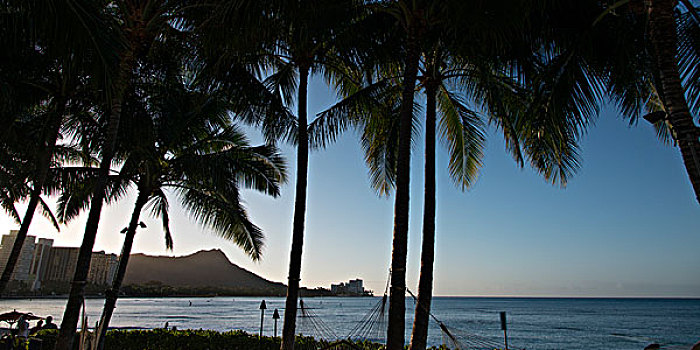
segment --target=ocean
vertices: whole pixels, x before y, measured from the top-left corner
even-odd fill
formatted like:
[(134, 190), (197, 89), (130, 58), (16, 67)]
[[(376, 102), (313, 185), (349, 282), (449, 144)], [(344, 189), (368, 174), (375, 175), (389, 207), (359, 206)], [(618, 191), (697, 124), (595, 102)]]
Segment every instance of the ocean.
[[(499, 312), (506, 311), (508, 343), (511, 349), (603, 349), (640, 350), (652, 343), (658, 343), (667, 349), (690, 349), (691, 345), (700, 340), (700, 299), (525, 298), (459, 297), (436, 297), (433, 302), (432, 313), (459, 341), (486, 344), (502, 344), (504, 337), (499, 318)], [(205, 298), (120, 298), (112, 323), (113, 327), (131, 327), (158, 328), (167, 323), (180, 329), (211, 329), (221, 331), (239, 329), (258, 334), (260, 326), (260, 301), (265, 298), (264, 335), (272, 335), (274, 329), (273, 310), (278, 309), (283, 316), (284, 298), (239, 297), (213, 297)], [(382, 299), (378, 297), (349, 298), (323, 297), (303, 299), (309, 313), (317, 316), (300, 319), (297, 331), (307, 335), (317, 335), (346, 337)], [(53, 315), (59, 323), (66, 302), (62, 299), (0, 299), (0, 312), (16, 310), (42, 316)], [(99, 299), (88, 299), (85, 304), (90, 324), (94, 324), (99, 318), (103, 302)], [(440, 345), (447, 340), (436, 322), (431, 321), (429, 345)], [(409, 341), (414, 308), (412, 300), (407, 297), (406, 338)], [(276, 332), (281, 333), (281, 318)], [(384, 332), (379, 330), (379, 341)]]

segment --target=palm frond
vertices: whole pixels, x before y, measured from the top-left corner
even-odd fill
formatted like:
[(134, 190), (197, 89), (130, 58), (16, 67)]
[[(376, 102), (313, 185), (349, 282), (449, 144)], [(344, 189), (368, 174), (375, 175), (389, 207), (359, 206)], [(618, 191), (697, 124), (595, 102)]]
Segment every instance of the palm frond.
[[(398, 156), (398, 148), (399, 120), (398, 116), (400, 105), (397, 100), (390, 100), (373, 107), (373, 113), (366, 119), (361, 119), (361, 144), (364, 150), (364, 156), (368, 169), (371, 185), (380, 196), (388, 196), (395, 187)], [(420, 131), (420, 115), (421, 110), (418, 105), (414, 103), (414, 110), (412, 118), (412, 129), (411, 142), (413, 147)]]
[[(76, 218), (81, 213), (89, 208), (97, 178), (97, 168), (71, 167), (63, 167), (65, 168), (52, 169), (50, 177), (47, 181), (47, 190), (49, 194), (58, 195), (57, 206), (57, 217), (59, 222), (66, 223)], [(124, 196), (129, 188), (130, 182), (128, 178), (118, 175), (110, 175), (107, 179), (107, 185), (105, 199), (105, 203), (110, 204), (116, 202)]]
[(225, 196), (196, 188), (182, 188), (179, 193), (181, 203), (194, 220), (211, 229), (218, 235), (233, 242), (240, 247), (254, 260), (258, 261), (262, 257), (263, 239), (263, 232), (248, 219), (247, 213), (240, 202), (237, 190)]
[(50, 206), (45, 202), (43, 198), (39, 197), (39, 205), (42, 215), (43, 216), (52, 224), (57, 231), (60, 231), (60, 228), (59, 223), (52, 210)]
[(172, 160), (171, 168), (173, 174), (179, 174), (173, 180), (177, 183), (177, 178), (181, 176), (191, 182), (200, 182), (210, 184), (216, 188), (226, 189), (236, 185), (257, 190), (275, 197), (279, 195), (279, 184), (286, 182), (287, 176), (285, 163), (277, 148), (271, 145), (252, 147), (235, 145), (219, 151), (203, 154), (185, 153)]
[(4, 191), (0, 191), (0, 205), (7, 214), (13, 219), (16, 224), (21, 225), (21, 218), (15, 206), (16, 201), (9, 195)]
[(263, 83), (267, 88), (275, 94), (281, 97), (281, 99), (285, 105), (289, 106), (293, 103), (296, 96), (295, 92), (298, 87), (298, 73), (294, 64), (290, 62), (286, 62), (278, 61), (275, 72), (266, 78)]
[(700, 114), (700, 24), (688, 13), (684, 13), (678, 17), (678, 50), (679, 66), (683, 82), (686, 92), (686, 98), (692, 114), (697, 118)]
[(567, 52), (555, 58), (543, 69), (542, 81), (538, 79), (533, 87), (534, 93), (530, 108), (518, 117), (517, 127), (522, 137), (524, 151), (532, 167), (551, 183), (565, 186), (568, 180), (579, 167), (578, 140), (592, 119), (597, 116), (602, 93), (601, 86), (594, 73), (589, 71), (585, 61)]
[(442, 85), (438, 91), (438, 104), (440, 109), (439, 130), (440, 138), (448, 149), (450, 154), (449, 169), (451, 177), (457, 186), (464, 190), (472, 186), (475, 182), (482, 164), (483, 152), (485, 141), (485, 137), (483, 129), (485, 126), (483, 121), (478, 114), (467, 107), (464, 101), (449, 91)]
[(152, 199), (149, 203), (151, 211), (151, 215), (161, 218), (162, 226), (164, 233), (164, 237), (166, 249), (172, 251), (173, 249), (173, 241), (170, 228), (169, 211), (169, 204), (164, 192), (162, 189), (159, 189), (154, 192)]
[(334, 142), (338, 136), (350, 126), (357, 126), (363, 124), (362, 120), (368, 118), (371, 113), (373, 108), (389, 98), (389, 96), (396, 93), (396, 86), (388, 79), (383, 79), (358, 89), (349, 89), (350, 82), (345, 82), (343, 85), (347, 95), (338, 102), (324, 111), (319, 113), (316, 118), (309, 126), (309, 131), (310, 147), (313, 149), (324, 148), (330, 143)]

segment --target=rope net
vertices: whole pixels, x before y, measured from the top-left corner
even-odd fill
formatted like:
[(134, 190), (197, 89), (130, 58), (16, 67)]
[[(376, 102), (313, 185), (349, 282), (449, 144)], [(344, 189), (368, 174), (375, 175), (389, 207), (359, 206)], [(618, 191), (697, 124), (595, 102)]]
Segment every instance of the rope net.
[(340, 339), (333, 329), (324, 323), (320, 317), (310, 308), (306, 306), (303, 300), (300, 300), (300, 311), (297, 317), (297, 321), (299, 332), (304, 335), (313, 337), (315, 341), (305, 341), (298, 345), (294, 346), (303, 350), (363, 350), (347, 339)]
[(299, 333), (309, 336), (312, 336), (317, 339), (331, 340), (338, 340), (339, 338), (332, 328), (326, 325), (318, 315), (310, 308), (306, 308), (304, 301), (300, 299), (300, 311), (297, 317), (297, 321)]
[[(465, 331), (453, 328), (448, 329), (444, 324), (440, 322), (439, 325), (443, 335), (443, 344), (445, 344), (448, 349), (457, 350), (499, 350), (504, 349), (504, 344), (500, 341), (496, 341), (492, 339), (471, 334)], [(516, 348), (509, 346), (509, 350), (516, 350)]]
[[(385, 343), (387, 324), (387, 305), (389, 281), (387, 285), (383, 296), (363, 317), (345, 337), (339, 337), (332, 328), (325, 324), (319, 316), (300, 299), (300, 311), (297, 317), (298, 332), (306, 336), (311, 336), (320, 341), (315, 345), (302, 346), (301, 349), (332, 350), (360, 349), (355, 342), (368, 341), (378, 343)], [(430, 310), (426, 310), (432, 319), (438, 326), (442, 333), (442, 340), (443, 348), (454, 350), (500, 350), (505, 348), (502, 340), (476, 335), (467, 331), (451, 327), (449, 328), (432, 314)], [(413, 299), (417, 308), (417, 298), (410, 290), (405, 289)], [(508, 350), (515, 350), (519, 348), (509, 346)]]
[(363, 350), (354, 342), (362, 342), (366, 341), (378, 343), (385, 343), (388, 316), (387, 312), (387, 305), (389, 281), (387, 281), (383, 297), (374, 305), (350, 331), (342, 340), (333, 330), (332, 328), (326, 325), (318, 315), (314, 313), (313, 309), (305, 306), (304, 302), (300, 298), (300, 312), (297, 317), (298, 331), (303, 334), (312, 336), (318, 340), (323, 340), (320, 345), (315, 348), (317, 350)]
[[(445, 324), (435, 317), (433, 313), (429, 310), (425, 310), (439, 327), (442, 333), (443, 346), (448, 349), (457, 350), (500, 350), (505, 348), (502, 341), (476, 335), (472, 333), (452, 327), (448, 328)], [(408, 288), (406, 290), (413, 299), (416, 306), (418, 308), (417, 298)], [(509, 345), (508, 349), (513, 350), (518, 349)]]
[(387, 297), (386, 293), (382, 298), (362, 319), (348, 334), (345, 338), (356, 341), (361, 340), (366, 340), (374, 342), (384, 343), (386, 338), (387, 318), (386, 307)]

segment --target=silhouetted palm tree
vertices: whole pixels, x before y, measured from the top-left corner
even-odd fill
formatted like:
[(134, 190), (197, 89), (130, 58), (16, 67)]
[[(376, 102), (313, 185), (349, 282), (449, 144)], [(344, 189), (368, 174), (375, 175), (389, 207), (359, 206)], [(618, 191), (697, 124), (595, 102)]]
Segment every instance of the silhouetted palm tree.
[[(435, 165), (434, 152), (436, 111), (440, 112), (440, 136), (450, 152), (450, 174), (457, 185), (464, 189), (471, 184), (480, 165), (481, 149), (484, 141), (481, 129), (487, 120), (502, 129), (508, 147), (519, 164), (524, 165), (524, 157), (550, 181), (564, 183), (576, 167), (575, 141), (580, 124), (569, 120), (565, 114), (558, 119), (546, 114), (538, 114), (533, 96), (520, 86), (520, 77), (513, 73), (517, 60), (532, 60), (531, 51), (517, 52), (522, 43), (520, 24), (512, 18), (521, 17), (523, 12), (516, 6), (506, 6), (502, 3), (483, 4), (480, 8), (470, 2), (467, 13), (457, 5), (450, 8), (456, 23), (443, 23), (432, 26), (443, 30), (424, 30), (420, 49), (425, 59), (418, 67), (417, 78), (426, 94), (426, 182), (424, 221), (424, 236), (419, 293), (412, 348), (424, 349), (432, 289), (432, 274), (434, 243), (435, 197)], [(345, 90), (347, 97), (321, 116), (326, 124), (341, 128), (351, 124), (362, 129), (362, 142), (374, 187), (381, 194), (386, 194), (396, 186), (398, 177), (399, 129), (400, 92), (403, 86), (394, 84), (401, 81), (401, 61), (390, 64), (378, 63), (380, 73), (374, 73), (366, 66), (361, 74), (371, 73), (364, 86)], [(465, 28), (479, 34), (458, 41), (454, 28)], [(411, 135), (415, 135), (416, 123), (414, 115), (411, 124)], [(455, 13), (468, 14), (461, 17)]]
[(559, 106), (566, 109), (565, 113), (578, 113), (584, 118), (595, 113), (606, 96), (610, 98), (633, 123), (645, 113), (651, 113), (647, 118), (653, 122), (662, 140), (669, 141), (669, 130), (679, 146), (689, 178), (699, 202), (700, 195), (700, 132), (691, 112), (700, 113), (700, 100), (695, 97), (700, 88), (700, 17), (690, 1), (634, 1), (564, 1), (555, 3), (543, 17), (532, 19), (544, 28), (533, 34), (542, 36), (546, 49), (542, 51), (543, 74), (540, 78), (542, 97), (552, 100), (555, 95)]
[[(103, 347), (104, 336), (108, 328), (126, 270), (134, 238), (143, 208), (150, 206), (153, 215), (161, 218), (167, 248), (173, 248), (170, 234), (168, 193), (172, 193), (193, 218), (219, 235), (234, 242), (255, 260), (261, 259), (263, 240), (263, 232), (248, 219), (246, 211), (242, 205), (239, 190), (243, 188), (250, 188), (275, 196), (279, 196), (279, 186), (286, 178), (285, 164), (274, 146), (250, 147), (244, 135), (230, 123), (228, 105), (215, 95), (186, 90), (171, 83), (137, 98), (141, 101), (126, 101), (122, 119), (126, 126), (120, 134), (121, 150), (127, 155), (118, 175), (111, 176), (110, 193), (121, 194), (126, 192), (126, 187), (134, 186), (138, 193), (126, 232), (118, 268), (111, 287), (107, 292), (99, 329), (99, 348)], [(89, 196), (85, 196), (84, 180), (74, 185), (76, 192), (67, 191), (60, 196), (61, 220), (69, 220), (78, 215), (81, 209), (88, 206)]]
[[(99, 172), (94, 188), (82, 243), (79, 252), (70, 292), (56, 344), (56, 350), (71, 350), (84, 294), (85, 282), (88, 274), (93, 246), (95, 241), (109, 173), (114, 156), (115, 148), (124, 99), (128, 89), (138, 75), (138, 71), (142, 66), (142, 60), (150, 53), (155, 43), (167, 43), (171, 40), (176, 41), (182, 39), (182, 35), (174, 26), (183, 26), (179, 11), (187, 2), (178, 0), (122, 0), (111, 3), (107, 8), (118, 26), (119, 35), (117, 39), (123, 40), (124, 46), (118, 52), (118, 63), (115, 68), (116, 76), (110, 86), (112, 91), (104, 134), (102, 138), (100, 153), (101, 157)], [(175, 51), (175, 55), (181, 54)]]
[[(656, 80), (656, 90), (660, 95), (666, 114), (662, 121), (669, 123), (674, 139), (678, 144), (691, 183), (697, 199), (700, 204), (700, 129), (690, 112), (689, 104), (693, 104), (693, 109), (697, 115), (700, 111), (700, 100), (692, 94), (698, 94), (700, 83), (700, 24), (700, 19), (697, 14), (698, 9), (692, 6), (690, 1), (682, 1), (686, 9), (685, 16), (681, 15), (681, 11), (675, 9), (679, 1), (663, 0), (647, 1), (648, 38), (654, 57)], [(690, 101), (686, 99), (686, 93), (690, 94)]]
[[(536, 143), (543, 133), (533, 133), (532, 124), (536, 124), (538, 119), (529, 119), (524, 108), (531, 102), (524, 89), (513, 77), (508, 76), (506, 67), (495, 65), (496, 57), (488, 62), (475, 61), (473, 65), (464, 57), (446, 57), (444, 51), (435, 50), (426, 54), (424, 74), (420, 79), (426, 96), (426, 117), (425, 188), (420, 277), (410, 349), (426, 349), (432, 295), (436, 209), (435, 164), (435, 143), (436, 133), (447, 147), (450, 156), (449, 171), (454, 183), (464, 191), (473, 184), (481, 164), (482, 152), (485, 139), (482, 129), (487, 123), (498, 125), (507, 141), (513, 143)], [(563, 115), (561, 123), (548, 131), (556, 134), (551, 136), (566, 147), (554, 147), (542, 145), (543, 150), (538, 153), (532, 153), (526, 149), (514, 152), (515, 160), (521, 165), (525, 164), (519, 154), (524, 154), (536, 170), (549, 181), (563, 186), (576, 169), (576, 160), (575, 143), (570, 138), (572, 134), (568, 127), (576, 127), (575, 124), (567, 124)], [(436, 131), (436, 114), (439, 115), (439, 129)], [(552, 163), (541, 159), (558, 159)]]
[(393, 30), (401, 33), (400, 70), (402, 76), (397, 79), (402, 90), (398, 114), (398, 127), (395, 139), (399, 145), (385, 149), (396, 151), (396, 155), (384, 159), (395, 159), (396, 172), (394, 177), (396, 190), (394, 210), (394, 229), (392, 247), (391, 281), (389, 315), (387, 334), (387, 349), (396, 350), (403, 348), (405, 330), (405, 297), (406, 285), (405, 281), (409, 214), (410, 150), (413, 120), (415, 84), (420, 66), (420, 56), (424, 51), (426, 38), (439, 37), (439, 33), (450, 29), (446, 19), (458, 16), (454, 11), (459, 9), (459, 2), (443, 1), (398, 1), (393, 1), (376, 3), (372, 6), (376, 13), (388, 14), (395, 24)]
[[(50, 168), (59, 148), (56, 144), (59, 139), (64, 117), (67, 113), (78, 113), (81, 108), (81, 95), (86, 89), (86, 85), (92, 82), (91, 90), (98, 86), (95, 81), (105, 79), (100, 75), (95, 79), (95, 72), (103, 71), (112, 57), (109, 52), (115, 45), (107, 40), (109, 29), (104, 23), (99, 2), (80, 2), (76, 4), (56, 3), (48, 4), (44, 1), (7, 1), (2, 3), (3, 14), (0, 24), (3, 31), (3, 45), (7, 50), (3, 58), (3, 79), (10, 91), (0, 117), (8, 127), (3, 132), (2, 143), (8, 148), (7, 142), (17, 142), (9, 136), (8, 132), (27, 132), (17, 129), (29, 127), (26, 123), (19, 125), (19, 120), (33, 114), (41, 119), (34, 126), (36, 144), (27, 155), (28, 163), (32, 168), (24, 180), (31, 183), (28, 195), (29, 201), (7, 263), (0, 279), (0, 295), (4, 290), (13, 272), (36, 209), (39, 205), (45, 215), (49, 212), (40, 197)], [(9, 75), (14, 75), (14, 79), (7, 79)]]
[(484, 125), (477, 113), (471, 110), (458, 95), (448, 87), (449, 81), (461, 78), (468, 79), (475, 70), (468, 66), (460, 67), (448, 66), (451, 60), (439, 47), (425, 55), (424, 70), (420, 80), (426, 97), (425, 114), (425, 158), (423, 226), (420, 275), (413, 327), (410, 345), (410, 349), (425, 349), (427, 341), (429, 317), (432, 297), (436, 209), (436, 161), (435, 156), (436, 134), (436, 113), (440, 111), (440, 137), (450, 150), (450, 174), (456, 184), (464, 190), (473, 183), (481, 163), (485, 138), (482, 129)]
[(400, 82), (402, 89), (398, 118), (398, 124), (396, 168), (396, 191), (394, 207), (394, 215), (391, 268), (391, 280), (389, 306), (389, 315), (387, 333), (387, 350), (398, 350), (404, 348), (405, 320), (406, 266), (409, 212), (411, 133), (412, 120), (414, 105), (414, 89), (418, 72), (421, 49), (421, 41), (424, 34), (435, 21), (445, 15), (444, 10), (437, 2), (427, 1), (408, 1), (398, 0), (375, 4), (375, 11), (390, 14), (396, 24), (395, 29), (402, 33), (402, 50), (401, 54), (402, 66)]
[(292, 142), (297, 148), (297, 169), (293, 223), (287, 293), (282, 334), (282, 349), (293, 349), (300, 279), (306, 205), (309, 147), (324, 147), (331, 139), (319, 133), (317, 138), (311, 139), (308, 133), (314, 120), (309, 120), (307, 113), (308, 80), (314, 73), (329, 75), (349, 57), (351, 44), (359, 38), (348, 31), (350, 25), (357, 17), (357, 6), (355, 0), (263, 1), (251, 1), (231, 0), (221, 2), (221, 8), (216, 11), (221, 17), (220, 24), (207, 32), (217, 38), (214, 45), (229, 48), (228, 54), (234, 59), (218, 58), (220, 77), (231, 71), (227, 62), (246, 65), (253, 71), (264, 77), (263, 84), (277, 97), (270, 100), (283, 101), (287, 107), (295, 100), (297, 109), (296, 117), (283, 106), (274, 113), (258, 113), (245, 116), (248, 121), (261, 126), (264, 136), (270, 141), (283, 139)]

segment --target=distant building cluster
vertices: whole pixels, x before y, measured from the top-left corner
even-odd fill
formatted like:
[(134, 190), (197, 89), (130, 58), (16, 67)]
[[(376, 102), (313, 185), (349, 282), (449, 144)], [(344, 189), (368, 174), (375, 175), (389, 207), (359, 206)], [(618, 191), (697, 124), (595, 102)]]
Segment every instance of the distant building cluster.
[(335, 284), (331, 284), (331, 293), (338, 295), (357, 295), (359, 296), (369, 294), (372, 292), (370, 291), (366, 291), (363, 286), (363, 280), (359, 279), (350, 280), (346, 283)]
[[(11, 279), (26, 283), (33, 292), (39, 290), (43, 282), (71, 282), (78, 259), (79, 247), (54, 247), (52, 239), (39, 238), (37, 241), (35, 236), (27, 235), (25, 240), (16, 266)], [(100, 285), (110, 285), (118, 267), (118, 255), (101, 252), (93, 252), (88, 277), (88, 282)], [(4, 269), (17, 236), (18, 230), (11, 230), (9, 235), (3, 235), (0, 244), (0, 271)]]

